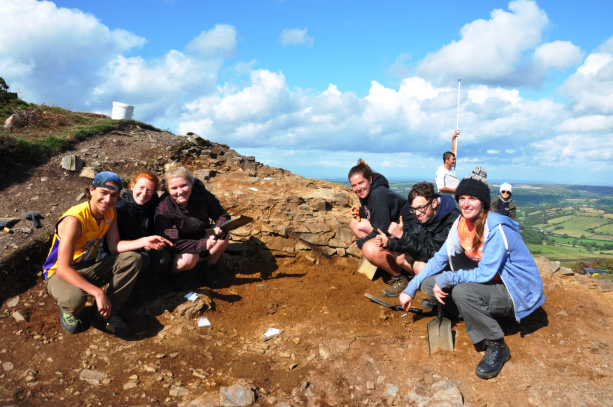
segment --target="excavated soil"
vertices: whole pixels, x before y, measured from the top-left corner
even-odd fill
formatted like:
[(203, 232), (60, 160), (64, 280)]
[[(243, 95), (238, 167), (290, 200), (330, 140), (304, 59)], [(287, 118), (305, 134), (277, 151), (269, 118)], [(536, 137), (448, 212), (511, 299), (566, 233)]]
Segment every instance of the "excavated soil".
[[(207, 288), (198, 269), (185, 275), (198, 298), (194, 303), (171, 291), (163, 278), (153, 286), (146, 302), (124, 307), (122, 314), (134, 333), (125, 340), (111, 336), (92, 326), (82, 334), (64, 334), (59, 322), (59, 307), (46, 292), (40, 272), (55, 220), (71, 205), (89, 181), (59, 167), (60, 155), (20, 176), (22, 181), (1, 185), (0, 217), (21, 216), (22, 212), (34, 210), (44, 215), (43, 229), (35, 229), (29, 221), (21, 220), (10, 234), (0, 231), (0, 406), (72, 406), (219, 405), (221, 387), (243, 384), (252, 388), (256, 405), (300, 406), (453, 405), (487, 406), (613, 406), (611, 390), (613, 295), (589, 277), (556, 273), (546, 259), (537, 259), (545, 285), (546, 302), (526, 324), (528, 333), (523, 337), (513, 320), (504, 324), (512, 357), (498, 377), (487, 382), (476, 377), (473, 371), (483, 355), (470, 344), (462, 321), (454, 322), (455, 351), (429, 355), (426, 325), (434, 316), (432, 312), (407, 316), (369, 301), (364, 293), (378, 294), (387, 284), (378, 276), (373, 282), (356, 272), (359, 258), (321, 250), (271, 248), (264, 243), (276, 233), (255, 233), (265, 229), (265, 220), (287, 209), (278, 207), (283, 197), (301, 196), (304, 200), (331, 189), (336, 193), (352, 193), (344, 187), (299, 177), (285, 171), (262, 166), (249, 170), (225, 167), (206, 182), (232, 215), (245, 214), (256, 218), (251, 228), (232, 243), (219, 268), (220, 288)], [(135, 129), (81, 141), (72, 153), (126, 178), (137, 168), (181, 158), (195, 171), (199, 161), (185, 150), (186, 137)], [(341, 205), (325, 209), (343, 226), (349, 221)], [(281, 334), (265, 342), (262, 335), (270, 328), (281, 329)], [(198, 328), (198, 318), (207, 317), (212, 326)], [(267, 185), (253, 176), (275, 178)]]

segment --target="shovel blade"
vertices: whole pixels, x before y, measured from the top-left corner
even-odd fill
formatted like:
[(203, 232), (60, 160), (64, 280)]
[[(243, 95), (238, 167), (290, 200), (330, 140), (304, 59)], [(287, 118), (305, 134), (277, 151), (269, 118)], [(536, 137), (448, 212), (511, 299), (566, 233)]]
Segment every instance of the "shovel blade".
[(431, 355), (439, 351), (452, 351), (454, 350), (451, 326), (451, 321), (446, 318), (439, 317), (431, 321), (427, 324), (428, 339), (429, 345), (429, 353)]

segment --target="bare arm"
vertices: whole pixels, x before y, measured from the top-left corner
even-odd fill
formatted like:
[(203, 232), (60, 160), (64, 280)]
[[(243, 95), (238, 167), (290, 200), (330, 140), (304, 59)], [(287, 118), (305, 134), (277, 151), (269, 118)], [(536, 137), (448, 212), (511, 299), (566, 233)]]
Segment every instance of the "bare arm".
[(452, 137), (452, 152), (455, 156), (457, 153), (457, 139), (460, 133), (461, 132), (457, 129), (456, 129)]
[(61, 220), (58, 226), (58, 236), (60, 240), (58, 251), (57, 270), (56, 269), (57, 277), (93, 296), (95, 298), (98, 310), (103, 317), (110, 316), (111, 305), (103, 290), (89, 282), (74, 269), (72, 265), (77, 239), (82, 235), (81, 225), (78, 219), (72, 216), (68, 216)]

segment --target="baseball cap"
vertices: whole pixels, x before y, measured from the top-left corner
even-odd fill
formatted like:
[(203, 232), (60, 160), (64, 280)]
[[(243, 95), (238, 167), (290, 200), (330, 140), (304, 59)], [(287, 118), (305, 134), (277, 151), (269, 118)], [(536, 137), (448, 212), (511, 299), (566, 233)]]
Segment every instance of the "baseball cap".
[[(109, 171), (104, 171), (97, 174), (96, 175), (91, 185), (94, 187), (101, 187), (113, 190), (117, 192), (120, 192), (122, 188), (122, 181), (120, 177), (114, 173)], [(119, 186), (117, 187), (111, 184), (106, 184), (109, 182), (113, 182)]]

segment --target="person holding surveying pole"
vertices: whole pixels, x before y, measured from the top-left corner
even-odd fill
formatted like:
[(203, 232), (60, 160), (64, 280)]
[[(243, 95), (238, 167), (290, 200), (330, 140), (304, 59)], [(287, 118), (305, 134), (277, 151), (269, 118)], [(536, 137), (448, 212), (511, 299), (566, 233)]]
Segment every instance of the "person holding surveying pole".
[(448, 151), (443, 154), (443, 163), (437, 170), (435, 176), (435, 180), (438, 190), (441, 195), (454, 195), (459, 181), (455, 176), (455, 171), (457, 151), (457, 139), (460, 133), (458, 128), (459, 122), (460, 83), (460, 78), (458, 81), (458, 102), (456, 128), (452, 137), (452, 151)]

